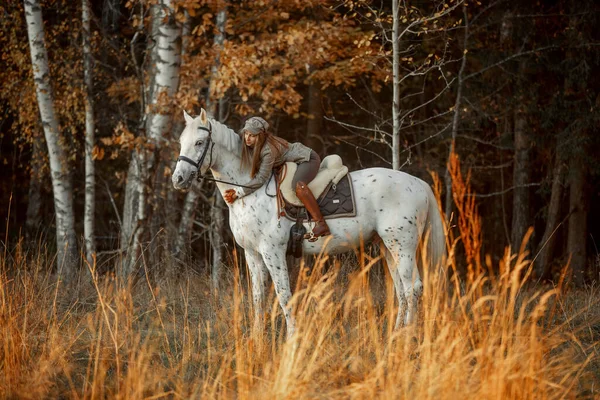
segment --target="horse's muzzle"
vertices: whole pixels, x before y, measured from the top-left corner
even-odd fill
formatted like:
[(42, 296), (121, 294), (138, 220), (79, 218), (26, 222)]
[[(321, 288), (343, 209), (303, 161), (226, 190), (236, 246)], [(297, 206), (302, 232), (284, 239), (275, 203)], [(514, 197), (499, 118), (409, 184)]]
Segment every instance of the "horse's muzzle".
[(195, 176), (193, 172), (186, 180), (183, 175), (183, 174), (175, 172), (172, 176), (172, 179), (173, 187), (178, 190), (186, 190), (190, 188), (191, 184), (192, 183)]

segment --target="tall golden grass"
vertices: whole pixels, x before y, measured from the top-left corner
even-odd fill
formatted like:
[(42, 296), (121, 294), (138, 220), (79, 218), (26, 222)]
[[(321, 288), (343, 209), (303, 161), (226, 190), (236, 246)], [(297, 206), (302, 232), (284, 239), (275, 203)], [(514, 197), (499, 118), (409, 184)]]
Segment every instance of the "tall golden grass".
[[(18, 241), (0, 258), (0, 395), (4, 398), (149, 398), (311, 398), (457, 398), (522, 399), (596, 398), (599, 380), (598, 337), (600, 330), (597, 287), (579, 291), (569, 290), (563, 279), (556, 287), (541, 287), (529, 282), (531, 264), (525, 252), (514, 254), (507, 250), (497, 266), (487, 258), (488, 269), (471, 268), (468, 280), (453, 277), (447, 291), (438, 291), (440, 275), (427, 270), (423, 271), (424, 293), (417, 324), (393, 331), (396, 309), (390, 278), (385, 276), (378, 256), (368, 251), (355, 258), (330, 260), (323, 256), (299, 267), (292, 304), (298, 327), (292, 339), (286, 340), (285, 321), (271, 291), (262, 330), (253, 329), (253, 311), (244, 266), (230, 265), (230, 274), (217, 296), (211, 294), (208, 278), (195, 274), (177, 278), (168, 273), (121, 283), (110, 275), (82, 274), (79, 282), (65, 286), (49, 272), (53, 259), (44, 247), (26, 251)], [(449, 265), (456, 265), (455, 251), (450, 252)], [(167, 271), (172, 268), (168, 259), (159, 267)]]

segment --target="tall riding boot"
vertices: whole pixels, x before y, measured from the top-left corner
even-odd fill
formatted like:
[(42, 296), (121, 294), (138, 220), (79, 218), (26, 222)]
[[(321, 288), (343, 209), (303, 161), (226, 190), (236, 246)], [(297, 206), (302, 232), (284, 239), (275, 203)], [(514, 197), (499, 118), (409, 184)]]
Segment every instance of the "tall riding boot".
[(312, 218), (316, 223), (311, 233), (306, 234), (305, 237), (311, 241), (315, 241), (318, 237), (330, 235), (330, 230), (322, 215), (321, 211), (313, 194), (306, 184), (306, 183), (299, 181), (296, 185), (295, 191), (298, 198), (304, 205)]

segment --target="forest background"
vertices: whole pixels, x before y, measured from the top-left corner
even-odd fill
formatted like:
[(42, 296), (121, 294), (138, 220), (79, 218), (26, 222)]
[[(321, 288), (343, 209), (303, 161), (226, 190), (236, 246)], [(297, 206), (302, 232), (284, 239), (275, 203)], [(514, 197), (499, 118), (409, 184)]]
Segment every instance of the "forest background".
[[(451, 178), (447, 171), (451, 152), (456, 154), (473, 190), (465, 195), (477, 204), (483, 228), (479, 252), (498, 260), (508, 244), (518, 250), (529, 226), (535, 228), (527, 247), (536, 258), (536, 277), (553, 280), (561, 266), (569, 262), (575, 284), (596, 281), (600, 269), (596, 204), (600, 196), (599, 73), (599, 9), (592, 0), (456, 2), (303, 1), (134, 1), (100, 0), (87, 3), (56, 0), (19, 2), (12, 0), (0, 6), (0, 43), (2, 48), (0, 145), (1, 149), (0, 214), (8, 218), (1, 237), (29, 245), (39, 243), (66, 251), (66, 268), (78, 268), (80, 258), (96, 258), (99, 272), (117, 270), (126, 275), (139, 271), (142, 252), (155, 261), (174, 253), (184, 266), (217, 274), (231, 244), (223, 201), (208, 181), (186, 194), (173, 191), (170, 181), (183, 122), (182, 109), (196, 115), (202, 106), (233, 129), (239, 129), (247, 115), (260, 115), (270, 121), (274, 133), (291, 141), (302, 141), (323, 156), (337, 152), (352, 170), (374, 166), (395, 167), (432, 183), (431, 172), (441, 178), (446, 215), (455, 215)], [(34, 77), (41, 55), (32, 59), (24, 6), (42, 13), (48, 73)], [(393, 6), (398, 9), (395, 48)], [(51, 96), (49, 102), (41, 102), (40, 93)], [(51, 115), (39, 109), (50, 106), (55, 110)], [(47, 85), (36, 94), (36, 82)]]
[[(597, 398), (600, 378), (599, 237), (600, 163), (600, 9), (594, 0), (387, 1), (373, 0), (126, 0), (8, 0), (0, 3), (0, 193), (0, 291), (0, 398), (450, 398)], [(179, 149), (177, 138), (183, 127), (183, 109), (196, 116), (202, 108), (237, 131), (250, 114), (267, 118), (276, 135), (311, 146), (322, 156), (338, 153), (351, 170), (376, 166), (399, 169), (431, 183), (448, 221), (448, 278), (423, 270), (423, 295), (416, 323), (393, 331), (397, 311), (393, 284), (374, 246), (342, 256), (309, 258), (289, 269), (294, 293), (289, 304), (297, 321), (296, 333), (287, 339), (282, 311), (270, 286), (264, 315), (256, 315), (243, 256), (230, 238), (225, 204), (211, 182), (202, 182), (185, 194), (173, 190), (170, 178)]]

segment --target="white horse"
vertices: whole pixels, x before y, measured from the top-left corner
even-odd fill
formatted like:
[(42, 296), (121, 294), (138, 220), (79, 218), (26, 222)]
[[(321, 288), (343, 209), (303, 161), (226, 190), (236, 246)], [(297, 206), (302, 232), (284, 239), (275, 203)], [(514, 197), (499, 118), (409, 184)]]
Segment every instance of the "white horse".
[[(359, 247), (361, 240), (370, 241), (379, 237), (386, 249), (386, 261), (392, 277), (400, 307), (396, 320), (396, 327), (411, 323), (415, 317), (418, 300), (422, 292), (422, 285), (417, 266), (417, 248), (425, 231), (429, 228), (428, 245), (429, 265), (441, 267), (445, 253), (445, 237), (441, 218), (433, 192), (426, 182), (402, 172), (381, 168), (370, 168), (350, 173), (356, 201), (356, 216), (327, 220), (332, 235), (320, 238), (315, 242), (303, 241), (304, 254), (318, 254), (323, 250), (330, 254), (348, 251)], [(244, 249), (250, 272), (255, 313), (255, 325), (260, 320), (267, 276), (271, 276), (281, 306), (286, 319), (288, 338), (294, 332), (295, 322), (288, 305), (291, 294), (286, 256), (286, 250), (292, 222), (284, 218), (278, 220), (276, 199), (266, 194), (275, 192), (275, 184), (271, 180), (266, 186), (228, 205), (231, 230), (238, 245)], [(208, 117), (203, 109), (198, 117), (193, 118), (184, 112), (186, 126), (179, 138), (181, 149), (177, 164), (172, 176), (173, 185), (177, 189), (188, 189), (197, 174), (203, 175), (210, 169), (218, 182), (217, 186), (222, 195), (237, 184), (242, 185), (250, 180), (249, 172), (240, 169), (242, 139), (235, 131)]]

